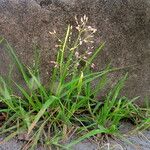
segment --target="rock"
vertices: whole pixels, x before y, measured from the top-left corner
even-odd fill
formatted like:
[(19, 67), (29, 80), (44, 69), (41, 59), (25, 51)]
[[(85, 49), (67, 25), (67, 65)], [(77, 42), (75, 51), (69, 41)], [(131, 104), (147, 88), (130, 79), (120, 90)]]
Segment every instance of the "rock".
[[(0, 0), (0, 35), (6, 38), (16, 51), (17, 55), (23, 63), (30, 66), (33, 62), (33, 56), (34, 54), (33, 45), (37, 43), (42, 52), (41, 65), (42, 78), (47, 80), (47, 73), (51, 71), (50, 61), (55, 59), (56, 54), (55, 45), (58, 41), (56, 39), (49, 35), (49, 31), (55, 30), (62, 37), (68, 24), (72, 24), (75, 25), (74, 17), (75, 15), (82, 16), (85, 14), (89, 17), (89, 24), (98, 29), (98, 31), (95, 37), (94, 41), (97, 45), (101, 42), (107, 41), (105, 47), (102, 53), (97, 58), (95, 61), (97, 65), (97, 69), (100, 70), (107, 64), (111, 62), (114, 67), (126, 67), (123, 71), (113, 74), (111, 77), (113, 81), (126, 72), (129, 72), (129, 78), (123, 93), (130, 97), (141, 96), (141, 97), (137, 104), (143, 104), (144, 99), (146, 96), (150, 96), (150, 4), (149, 0), (97, 0), (95, 1), (87, 0), (19, 0)], [(0, 48), (0, 74), (4, 75), (8, 74), (9, 68), (9, 64), (12, 64), (8, 55), (2, 45)], [(22, 78), (18, 74), (16, 69), (14, 72), (14, 80), (23, 84)]]

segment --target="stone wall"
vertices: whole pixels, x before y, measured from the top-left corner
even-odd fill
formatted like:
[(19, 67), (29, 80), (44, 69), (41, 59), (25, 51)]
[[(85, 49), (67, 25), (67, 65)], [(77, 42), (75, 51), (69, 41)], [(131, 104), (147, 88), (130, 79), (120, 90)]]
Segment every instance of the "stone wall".
[[(68, 24), (75, 25), (74, 16), (83, 16), (85, 13), (89, 18), (89, 25), (91, 25), (98, 29), (97, 33), (94, 40), (95, 46), (99, 44), (99, 42), (106, 42), (104, 51), (96, 58), (97, 70), (101, 70), (105, 65), (111, 62), (113, 66), (120, 67), (127, 67), (123, 71), (113, 74), (111, 77), (113, 81), (126, 72), (129, 72), (129, 77), (124, 92), (130, 97), (141, 95), (141, 97), (138, 104), (142, 104), (145, 96), (150, 96), (150, 4), (149, 0), (0, 0), (0, 35), (4, 36), (14, 48), (18, 56), (25, 64), (30, 65), (33, 63), (33, 53), (34, 55), (33, 45), (37, 43), (42, 52), (41, 67), (42, 77), (47, 81), (47, 75), (50, 71), (50, 61), (54, 59), (56, 55), (55, 45), (58, 41), (47, 32), (54, 30), (61, 36), (62, 36)], [(0, 75), (8, 74), (10, 59), (4, 48), (0, 46)], [(14, 73), (14, 77), (16, 81), (21, 82), (23, 81), (15, 70)]]

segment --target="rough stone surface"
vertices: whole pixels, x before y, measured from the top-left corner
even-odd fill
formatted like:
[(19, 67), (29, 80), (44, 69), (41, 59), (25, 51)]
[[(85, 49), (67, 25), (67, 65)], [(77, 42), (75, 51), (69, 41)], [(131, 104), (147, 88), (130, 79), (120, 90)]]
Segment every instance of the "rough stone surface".
[[(131, 66), (119, 73), (112, 75), (112, 81), (126, 72), (129, 72), (129, 77), (124, 92), (130, 97), (141, 95), (141, 97), (138, 104), (142, 104), (145, 96), (150, 96), (150, 0), (76, 0), (0, 0), (0, 34), (6, 38), (14, 48), (19, 57), (25, 64), (30, 65), (33, 63), (33, 53), (34, 55), (33, 45), (38, 44), (42, 51), (41, 67), (43, 77), (46, 81), (47, 76), (47, 72), (50, 72), (51, 65), (50, 64), (50, 60), (54, 60), (56, 54), (55, 45), (57, 41), (56, 39), (49, 35), (48, 31), (55, 29), (58, 34), (62, 36), (68, 23), (75, 25), (74, 17), (75, 15), (82, 16), (85, 14), (89, 17), (89, 24), (99, 29), (94, 40), (97, 46), (101, 42), (106, 41), (106, 45), (102, 53), (97, 58), (96, 62), (98, 71), (105, 65), (111, 62), (113, 66), (122, 67)], [(5, 50), (0, 46), (0, 74), (4, 75), (8, 74), (10, 59)], [(14, 76), (16, 81), (23, 82), (16, 72), (14, 70)]]

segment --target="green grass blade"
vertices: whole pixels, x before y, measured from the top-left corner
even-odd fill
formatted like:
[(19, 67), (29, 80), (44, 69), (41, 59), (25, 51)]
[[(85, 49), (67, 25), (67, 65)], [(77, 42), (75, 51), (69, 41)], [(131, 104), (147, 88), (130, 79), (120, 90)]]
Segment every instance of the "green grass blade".
[(93, 60), (100, 52), (103, 48), (105, 44), (106, 43), (101, 43), (103, 44), (99, 44), (101, 45), (96, 49), (94, 54), (92, 56), (88, 61), (88, 62), (90, 65)]
[(15, 53), (13, 49), (7, 41), (6, 40), (5, 46), (9, 53), (11, 54), (12, 58), (17, 66), (19, 70), (22, 74), (26, 82), (28, 82), (28, 80), (29, 80), (27, 75), (25, 71), (25, 68), (19, 60)]
[(45, 103), (45, 105), (44, 103), (41, 109), (35, 117), (34, 121), (33, 122), (29, 128), (28, 131), (28, 133), (29, 135), (32, 130), (36, 125), (39, 120), (43, 115), (48, 107), (50, 107), (51, 104), (56, 100), (57, 100), (57, 98), (53, 96), (51, 96)]
[(75, 140), (66, 146), (66, 149), (68, 149), (75, 145), (76, 144), (84, 140), (96, 135), (102, 133), (108, 133), (108, 131), (107, 130), (103, 128), (104, 129), (99, 129), (93, 130), (84, 135), (76, 140)]

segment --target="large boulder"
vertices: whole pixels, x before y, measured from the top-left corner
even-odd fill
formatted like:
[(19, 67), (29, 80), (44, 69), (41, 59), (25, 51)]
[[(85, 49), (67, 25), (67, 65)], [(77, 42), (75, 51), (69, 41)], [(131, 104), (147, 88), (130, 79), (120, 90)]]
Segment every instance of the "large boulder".
[[(41, 65), (42, 78), (46, 80), (50, 70), (50, 61), (55, 59), (56, 51), (55, 47), (57, 40), (51, 36), (50, 37), (49, 31), (55, 30), (61, 36), (63, 35), (68, 24), (72, 24), (75, 25), (74, 17), (75, 15), (82, 16), (85, 14), (89, 17), (89, 25), (91, 25), (98, 29), (97, 33), (94, 40), (95, 46), (102, 42), (106, 41), (105, 47), (102, 53), (97, 56), (96, 63), (97, 70), (101, 70), (105, 65), (111, 62), (114, 67), (126, 67), (123, 71), (111, 75), (112, 81), (126, 72), (129, 72), (129, 78), (127, 82), (124, 91), (129, 97), (141, 96), (138, 103), (143, 105), (143, 101), (146, 96), (150, 96), (150, 0), (92, 0), (21, 0), (0, 0), (0, 35), (6, 38), (12, 46), (23, 63), (30, 65), (33, 63), (33, 56), (34, 54), (33, 45), (37, 43), (42, 52)], [(9, 64), (11, 64), (10, 58), (3, 47), (0, 47), (0, 75), (6, 75), (9, 71)], [(14, 74), (15, 80), (23, 84), (22, 80), (16, 71)]]

